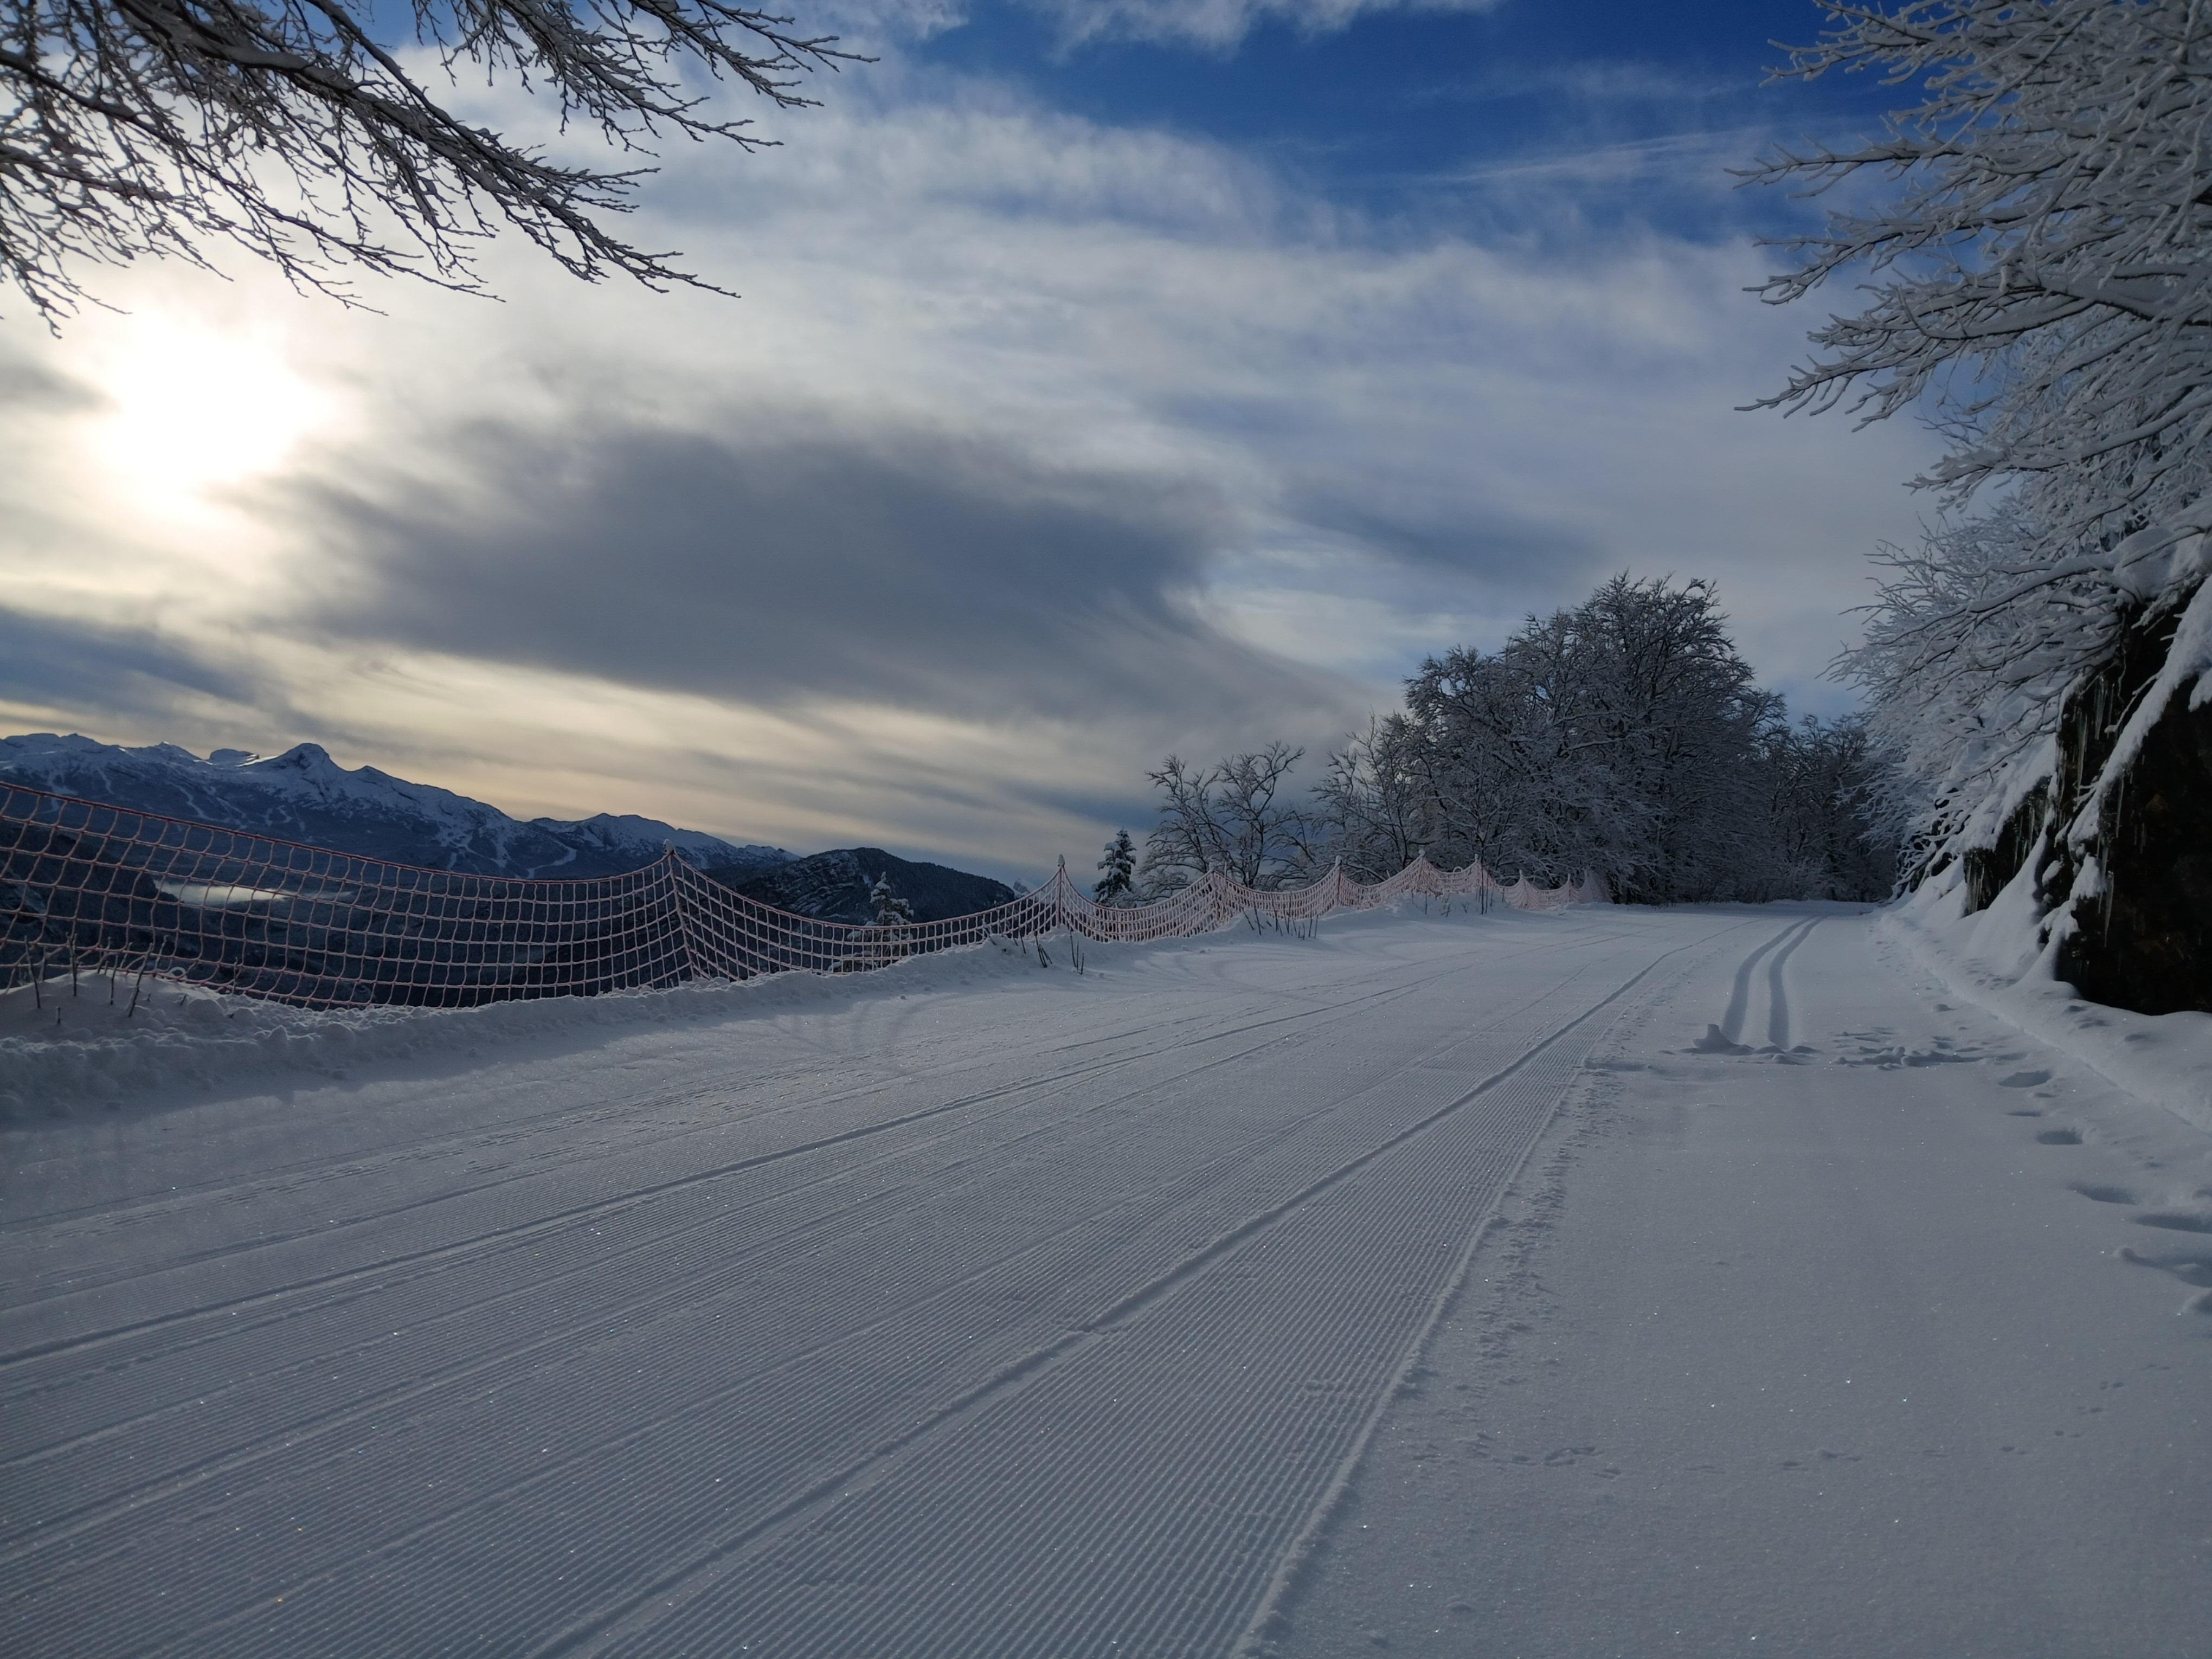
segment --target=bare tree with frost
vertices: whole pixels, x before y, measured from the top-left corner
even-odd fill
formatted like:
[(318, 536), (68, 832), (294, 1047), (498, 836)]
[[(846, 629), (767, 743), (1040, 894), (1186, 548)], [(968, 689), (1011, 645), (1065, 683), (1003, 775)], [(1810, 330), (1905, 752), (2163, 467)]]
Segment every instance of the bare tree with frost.
[(1372, 883), (1394, 874), (1436, 842), (1435, 790), (1423, 764), (1426, 758), (1404, 714), (1371, 720), (1366, 732), (1352, 736), (1343, 749), (1329, 755), (1326, 774), (1316, 786), (1311, 816), (1316, 833), (1312, 850), (1316, 861), (1340, 860), (1353, 879)]
[(1644, 902), (1881, 896), (1892, 881), (1884, 848), (1868, 835), (1887, 769), (1860, 720), (1788, 722), (1780, 698), (1759, 688), (1734, 645), (1711, 583), (1622, 576), (1604, 583), (1582, 605), (1527, 620), (1494, 653), (1462, 647), (1428, 660), (1407, 683), (1404, 709), (1376, 720), (1333, 756), (1307, 803), (1289, 797), (1288, 775), (1300, 752), (1279, 744), (1200, 772), (1173, 756), (1149, 777), (1160, 793), (1160, 819), (1148, 842), (1140, 884), (1147, 896), (1170, 892), (1212, 871), (1259, 887), (1315, 878), (1335, 859), (1356, 881), (1380, 881), (1421, 854), (1449, 869), (1480, 861), (1495, 875), (1552, 885), (1598, 876), (1617, 897)]
[(1279, 886), (1309, 863), (1306, 812), (1290, 792), (1288, 779), (1303, 750), (1277, 741), (1263, 750), (1230, 756), (1206, 772), (1194, 771), (1174, 755), (1147, 777), (1161, 793), (1160, 821), (1148, 837), (1139, 884), (1148, 897), (1177, 890), (1203, 875), (1217, 871), (1249, 887), (1265, 889)]
[(1761, 731), (1750, 787), (1760, 796), (1747, 861), (1746, 887), (1754, 894), (1823, 899), (1865, 899), (1890, 892), (1895, 878), (1897, 836), (1881, 807), (1879, 795), (1891, 772), (1872, 747), (1864, 716), (1852, 715), (1826, 722), (1807, 714), (1793, 724), (1778, 718)]
[[(1604, 788), (1587, 811), (1585, 834), (1593, 854), (1569, 862), (1612, 871), (1616, 891), (1662, 902), (1706, 896), (1734, 896), (1763, 830), (1740, 785), (1763, 728), (1779, 714), (1779, 701), (1760, 688), (1729, 637), (1716, 591), (1709, 581), (1632, 580), (1624, 574), (1605, 583), (1582, 605), (1522, 630), (1522, 651), (1544, 677), (1543, 693), (1579, 750), (1602, 767)], [(1633, 836), (1649, 860), (1644, 871), (1595, 855)]]
[[(1791, 56), (1786, 76), (1863, 70), (1919, 89), (1920, 102), (1890, 117), (1881, 138), (1854, 147), (1776, 149), (1746, 176), (1841, 200), (1821, 232), (1790, 243), (1799, 262), (1764, 285), (1770, 302), (1801, 300), (1846, 270), (1867, 274), (1869, 304), (1812, 332), (1820, 353), (1764, 405), (1794, 411), (1847, 407), (1868, 422), (1911, 409), (1927, 414), (1949, 441), (1946, 456), (1919, 483), (1961, 514), (1982, 494), (1982, 516), (1946, 522), (1915, 551), (1892, 550), (1864, 646), (1844, 666), (1871, 695), (1875, 737), (1902, 757), (1905, 789), (1889, 805), (1911, 828), (1923, 868), (1991, 837), (2023, 799), (2052, 782), (2068, 714), (2141, 636), (2168, 632), (2205, 583), (2212, 448), (2212, 9), (2199, 0), (1917, 0), (1897, 9), (1831, 6), (1833, 32)], [(2069, 816), (2100, 799), (2128, 756), (2109, 740), (2087, 769), (2085, 799), (2061, 803)], [(2139, 672), (2110, 690), (2124, 704), (2154, 683)]]
[[(449, 107), (461, 72), (546, 94), (563, 128), (583, 126), (617, 149), (643, 156), (656, 136), (724, 140), (746, 149), (764, 143), (702, 90), (696, 76), (740, 83), (781, 108), (810, 104), (799, 89), (803, 72), (848, 59), (830, 38), (794, 32), (792, 18), (713, 0), (416, 0), (392, 13), (351, 0), (5, 0), (0, 6), (0, 270), (52, 325), (85, 297), (77, 268), (160, 253), (205, 265), (209, 245), (229, 241), (275, 264), (297, 287), (345, 297), (342, 268), (414, 275), (455, 289), (477, 290), (474, 252), (502, 226), (514, 227), (571, 273), (588, 280), (623, 272), (650, 285), (706, 283), (611, 230), (645, 168), (580, 166), (475, 125)], [(410, 39), (393, 39), (387, 20), (411, 16)]]
[(1609, 875), (1632, 861), (1629, 836), (1620, 834), (1595, 746), (1579, 743), (1545, 693), (1547, 679), (1534, 654), (1522, 648), (1534, 618), (1495, 655), (1462, 647), (1425, 661), (1406, 686), (1410, 767), (1422, 793), (1427, 848), (1432, 859), (1450, 868), (1477, 861), (1506, 879), (1524, 873), (1539, 881), (1553, 883), (1577, 857), (1588, 857), (1596, 842), (1608, 842), (1621, 856), (1611, 862)]

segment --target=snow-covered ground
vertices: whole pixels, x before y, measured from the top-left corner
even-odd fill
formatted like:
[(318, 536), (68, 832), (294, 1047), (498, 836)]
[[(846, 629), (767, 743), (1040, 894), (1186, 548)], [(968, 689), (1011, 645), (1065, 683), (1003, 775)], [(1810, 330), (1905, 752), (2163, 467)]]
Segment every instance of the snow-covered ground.
[(302, 1015), (159, 991), (127, 1018), (100, 981), (0, 1006), (0, 1628), (20, 1653), (1011, 1655), (1342, 1654), (1376, 1644), (1433, 1653), (2202, 1654), (2212, 1525), (2212, 1138), (1959, 994), (1897, 924), (1826, 906), (1648, 912), (1595, 906), (1563, 914), (1333, 918), (1311, 941), (1242, 933), (1139, 950), (957, 952), (872, 975), (438, 1014)]

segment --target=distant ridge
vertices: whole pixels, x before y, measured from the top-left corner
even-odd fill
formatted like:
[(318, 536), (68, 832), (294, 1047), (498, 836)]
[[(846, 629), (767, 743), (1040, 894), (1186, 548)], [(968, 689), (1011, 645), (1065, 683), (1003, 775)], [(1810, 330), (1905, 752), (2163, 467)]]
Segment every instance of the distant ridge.
[(932, 921), (974, 914), (1018, 897), (1016, 890), (996, 880), (931, 863), (905, 860), (874, 847), (830, 850), (765, 871), (728, 866), (708, 866), (706, 874), (763, 903), (817, 919), (864, 924), (875, 919), (870, 893), (877, 879), (888, 875), (891, 890), (909, 904), (916, 921)]
[(602, 814), (580, 821), (515, 818), (483, 802), (365, 767), (342, 769), (316, 744), (301, 744), (266, 760), (234, 750), (218, 750), (205, 760), (173, 744), (129, 749), (76, 735), (40, 733), (0, 738), (0, 780), (155, 813), (196, 820), (368, 857), (476, 874), (563, 878), (608, 876), (650, 864), (670, 845), (693, 865), (755, 874), (793, 861), (794, 855), (779, 848), (738, 843), (636, 816)]

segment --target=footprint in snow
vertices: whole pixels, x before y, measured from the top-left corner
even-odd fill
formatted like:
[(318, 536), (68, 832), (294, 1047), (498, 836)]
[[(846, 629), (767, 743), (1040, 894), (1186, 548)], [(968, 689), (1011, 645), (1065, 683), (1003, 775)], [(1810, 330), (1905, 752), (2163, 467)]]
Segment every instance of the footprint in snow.
[(2000, 1080), (2000, 1086), (2008, 1088), (2033, 1088), (2048, 1082), (2052, 1075), (2048, 1070), (2032, 1070), (2015, 1073)]
[(2041, 1132), (2034, 1138), (2039, 1144), (2049, 1146), (2077, 1146), (2081, 1144), (2083, 1139), (2078, 1131), (2069, 1128), (2057, 1128)]
[(1712, 1054), (1745, 1054), (1753, 1052), (1747, 1046), (1732, 1042), (1723, 1034), (1717, 1024), (1709, 1024), (1704, 1036), (1695, 1041), (1686, 1052)]
[(2185, 1302), (2180, 1313), (2212, 1314), (2212, 1252), (2191, 1250), (2141, 1252), (2124, 1246), (2118, 1253), (2122, 1260), (2170, 1273), (2192, 1287), (2203, 1287)]
[(2144, 1214), (2131, 1218), (2138, 1224), (2165, 1230), (2212, 1235), (2212, 1213), (2180, 1211), (2167, 1211)]
[(2082, 1182), (2069, 1183), (2069, 1189), (2095, 1202), (2113, 1205), (2133, 1206), (2140, 1200), (2132, 1190), (2124, 1187)]

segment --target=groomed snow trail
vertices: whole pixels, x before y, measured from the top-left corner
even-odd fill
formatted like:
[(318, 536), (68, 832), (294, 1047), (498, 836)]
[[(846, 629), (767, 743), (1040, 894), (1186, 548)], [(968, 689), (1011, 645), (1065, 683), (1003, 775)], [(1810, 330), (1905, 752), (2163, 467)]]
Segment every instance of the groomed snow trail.
[(628, 1033), (271, 1094), (164, 1103), (7, 1132), (0, 1332), (0, 1577), (9, 1649), (27, 1654), (313, 1654), (1221, 1655), (1237, 1645), (1411, 1363), (1498, 1199), (1595, 1042), (1729, 942), (1774, 934), (1774, 919), (1741, 913), (1670, 917), (1594, 908), (1553, 917), (1374, 917), (1325, 927), (1320, 940), (1232, 939), (1094, 956), (1084, 978), (1017, 960), (957, 991), (886, 981), (837, 1006)]

